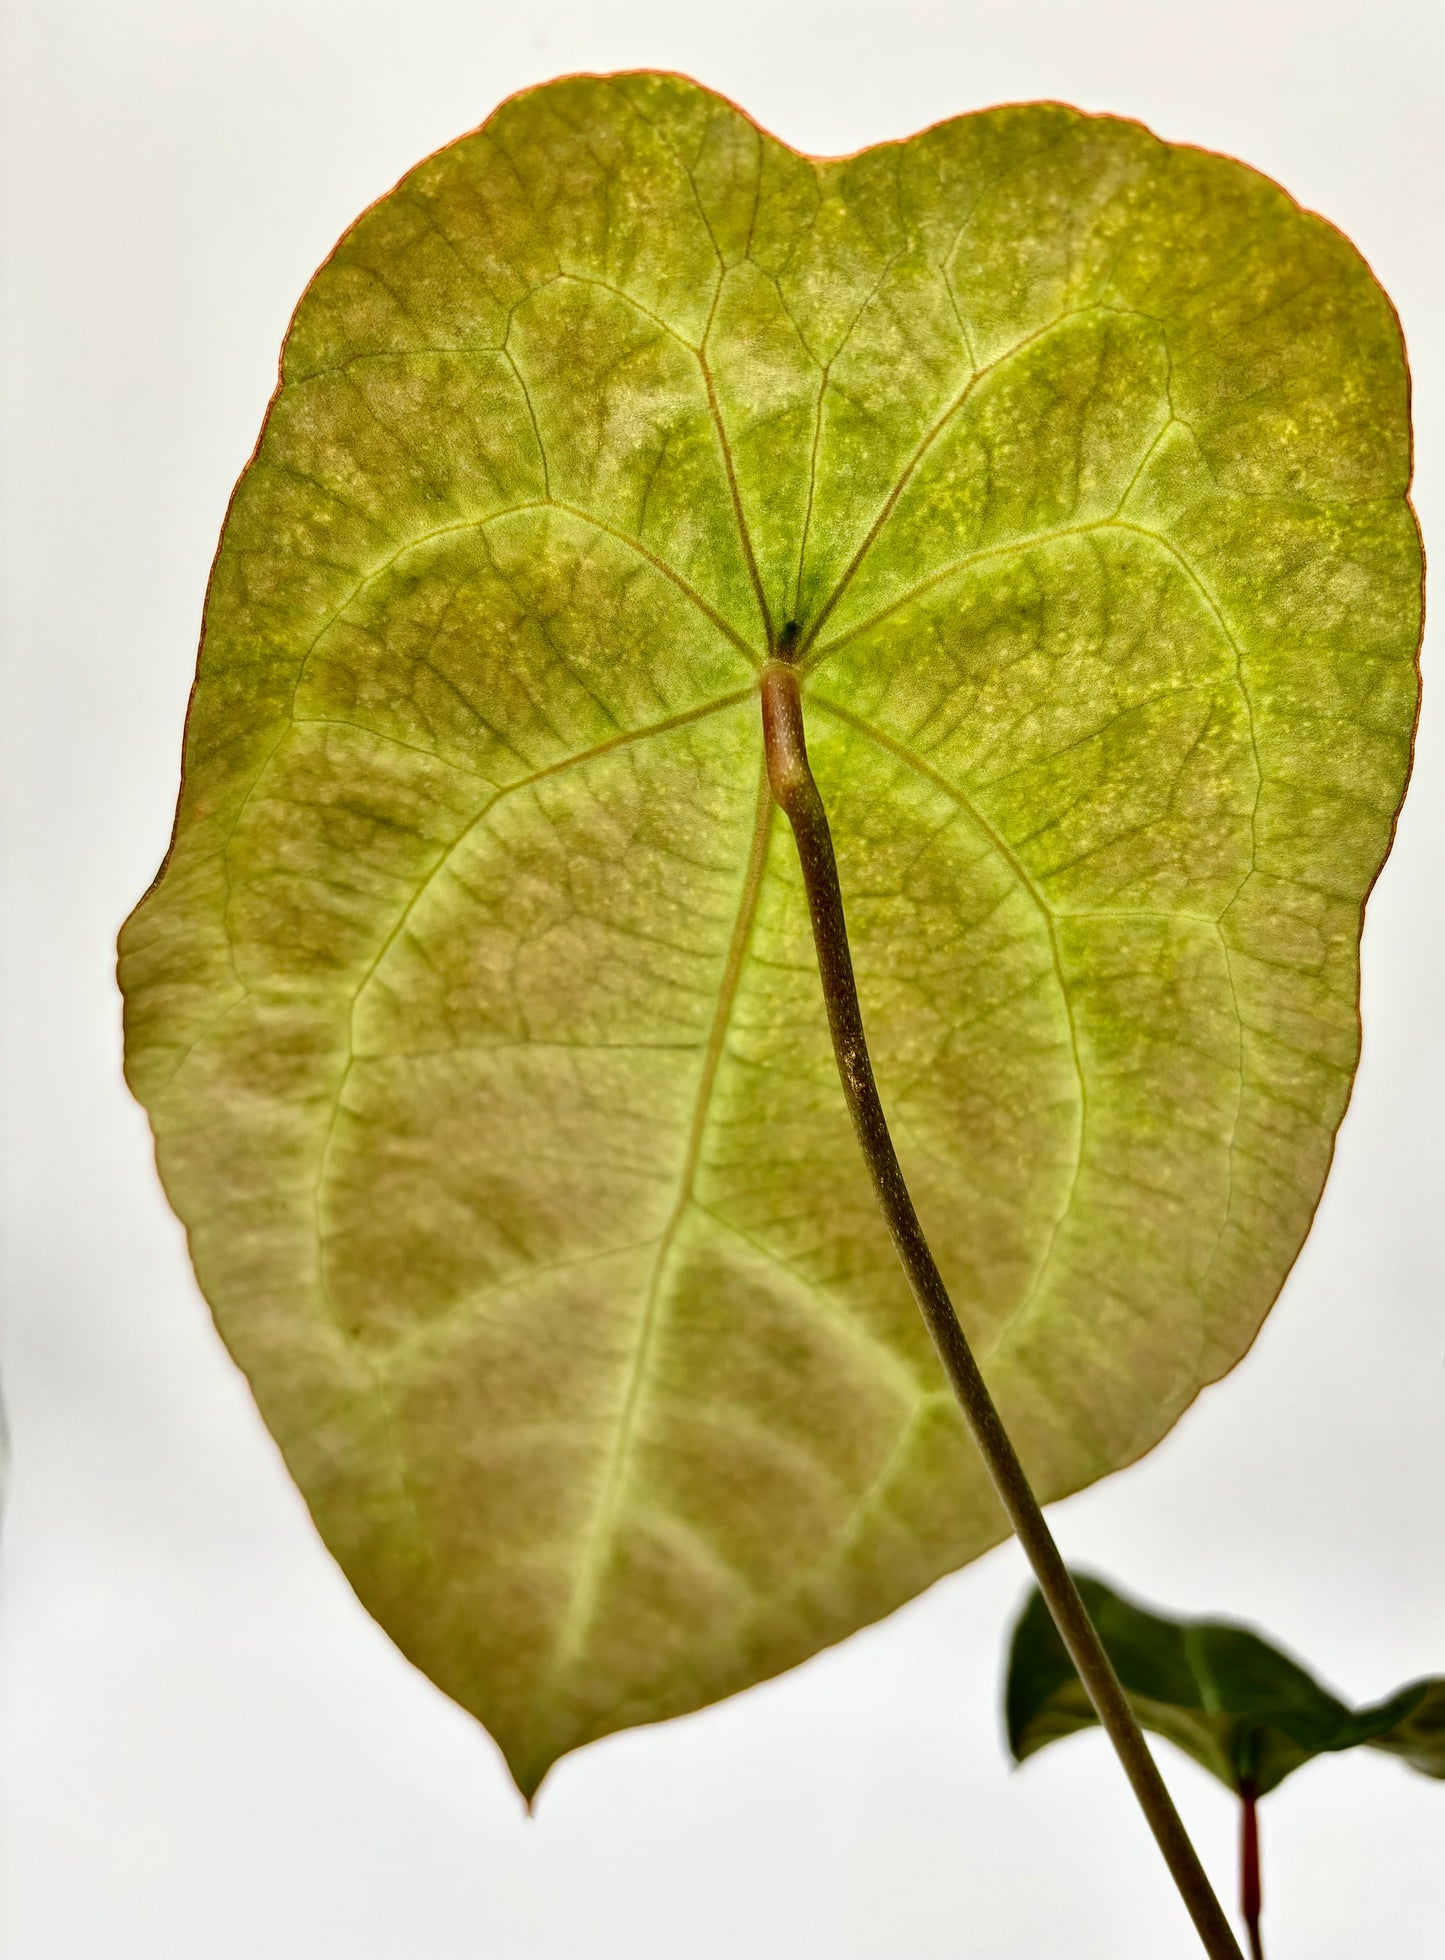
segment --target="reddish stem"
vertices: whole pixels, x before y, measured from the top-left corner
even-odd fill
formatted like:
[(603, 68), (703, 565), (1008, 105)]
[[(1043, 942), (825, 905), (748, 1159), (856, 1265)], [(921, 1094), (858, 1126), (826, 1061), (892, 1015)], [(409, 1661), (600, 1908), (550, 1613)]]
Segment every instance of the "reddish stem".
[(1257, 1785), (1253, 1777), (1242, 1780), (1240, 1790), (1242, 1811), (1241, 1828), (1241, 1908), (1249, 1939), (1251, 1960), (1264, 1960), (1259, 1926), (1262, 1903), (1257, 1808)]

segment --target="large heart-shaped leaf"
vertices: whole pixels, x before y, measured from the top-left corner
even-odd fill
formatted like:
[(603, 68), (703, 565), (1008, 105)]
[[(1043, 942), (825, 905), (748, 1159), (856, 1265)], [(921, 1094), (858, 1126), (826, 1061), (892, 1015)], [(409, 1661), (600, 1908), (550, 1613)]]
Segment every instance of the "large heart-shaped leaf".
[(1144, 1452), (1249, 1343), (1309, 1227), (1356, 1062), (1359, 917), (1403, 792), (1415, 708), (1420, 556), (1408, 502), (1407, 378), (1392, 310), (1347, 242), (1243, 166), (1053, 105), (989, 111), (840, 162), (800, 157), (692, 83), (639, 74), (539, 88), (418, 168), (349, 231), (300, 304), (260, 445), (235, 494), (212, 579), (173, 850), (122, 939), (128, 1064), (205, 1292), (322, 1531), (360, 1595), (410, 1657), (489, 1725), (526, 1790), (565, 1749), (743, 1688), (875, 1618), (998, 1539), (1003, 1526), (877, 1218), (836, 1083), (793, 846), (765, 794), (756, 677), (779, 644), (799, 659), (815, 767), (831, 810), (880, 1080), (924, 1221), (1030, 1471), (1053, 1497)]
[[(1298, 1663), (1247, 1628), (1223, 1621), (1167, 1618), (1142, 1608), (1094, 1578), (1079, 1577), (1076, 1582), (1141, 1724), (1170, 1739), (1237, 1794), (1265, 1795), (1316, 1756), (1367, 1745), (1394, 1754), (1425, 1775), (1445, 1779), (1445, 1676), (1411, 1683), (1381, 1703), (1353, 1711), (1317, 1683)], [(1034, 1592), (1018, 1622), (1011, 1645), (1005, 1699), (1009, 1746), (1020, 1763), (1052, 1742), (1097, 1724), (1098, 1720), (1039, 1593)]]

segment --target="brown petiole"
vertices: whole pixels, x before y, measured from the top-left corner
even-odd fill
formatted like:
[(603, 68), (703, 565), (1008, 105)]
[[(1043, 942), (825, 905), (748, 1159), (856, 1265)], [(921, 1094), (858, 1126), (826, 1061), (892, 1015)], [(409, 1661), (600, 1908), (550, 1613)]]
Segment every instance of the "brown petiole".
[(892, 1143), (866, 1046), (828, 817), (808, 762), (798, 673), (789, 662), (798, 635), (785, 627), (777, 657), (762, 671), (760, 696), (771, 793), (792, 827), (802, 868), (830, 1030), (844, 1094), (888, 1229), (947, 1376), (1069, 1654), (1127, 1775), (1210, 1960), (1244, 1960), (1238, 1943), (1187, 1834), (1107, 1655), (1053, 1539), (965, 1336), (916, 1214)]

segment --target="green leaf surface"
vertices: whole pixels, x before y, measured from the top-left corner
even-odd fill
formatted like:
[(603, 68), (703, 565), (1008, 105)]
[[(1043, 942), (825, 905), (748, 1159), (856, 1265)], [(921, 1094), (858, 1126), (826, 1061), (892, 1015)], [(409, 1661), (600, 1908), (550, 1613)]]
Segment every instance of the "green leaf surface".
[(921, 1215), (1031, 1475), (1055, 1497), (1139, 1456), (1248, 1345), (1309, 1228), (1356, 1063), (1359, 920), (1404, 791), (1415, 711), (1420, 582), (1403, 354), (1392, 309), (1349, 244), (1245, 167), (1051, 104), (989, 111), (838, 162), (801, 157), (689, 81), (634, 75), (565, 80), (521, 96), (414, 171), (346, 234), (298, 307), (259, 448), (236, 489), (212, 576), (173, 849), (122, 938), (128, 1065), (204, 1290), (323, 1533), (364, 1602), (417, 1664), (490, 1727), (527, 1791), (560, 1753), (616, 1728), (683, 1712), (795, 1664), (984, 1550), (1004, 1529), (878, 1219), (835, 1076), (795, 854), (763, 781), (758, 670), (793, 628), (814, 766), (831, 813), (878, 1075)]
[[(1316, 1756), (1366, 1745), (1397, 1755), (1422, 1774), (1445, 1779), (1445, 1677), (1413, 1682), (1383, 1702), (1353, 1711), (1317, 1683), (1298, 1663), (1247, 1628), (1221, 1621), (1169, 1619), (1142, 1608), (1093, 1578), (1075, 1579), (1140, 1724), (1176, 1744), (1238, 1795), (1251, 1783), (1257, 1796), (1266, 1794)], [(1009, 1745), (1019, 1763), (1053, 1742), (1098, 1723), (1041, 1595), (1035, 1590), (1018, 1622), (1011, 1645), (1005, 1701)]]

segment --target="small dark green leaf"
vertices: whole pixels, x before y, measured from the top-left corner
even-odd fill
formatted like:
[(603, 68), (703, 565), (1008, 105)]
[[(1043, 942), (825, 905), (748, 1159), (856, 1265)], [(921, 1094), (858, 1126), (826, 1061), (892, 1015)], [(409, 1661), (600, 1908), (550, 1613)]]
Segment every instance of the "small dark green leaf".
[(1384, 1733), (1371, 1738), (1373, 1746), (1399, 1756), (1421, 1773), (1445, 1780), (1445, 1678), (1434, 1677), (1402, 1691), (1395, 1701), (1402, 1705), (1412, 1696), (1408, 1711)]
[[(1445, 1677), (1411, 1683), (1384, 1702), (1353, 1711), (1317, 1683), (1299, 1664), (1249, 1629), (1219, 1620), (1173, 1620), (1147, 1611), (1095, 1579), (1078, 1578), (1077, 1583), (1141, 1724), (1176, 1744), (1238, 1794), (1249, 1783), (1262, 1796), (1313, 1757), (1368, 1744), (1399, 1756), (1423, 1774), (1445, 1778)], [(1098, 1723), (1040, 1595), (1034, 1591), (1014, 1631), (1006, 1691), (1006, 1717), (1011, 1751), (1019, 1763), (1051, 1742)]]

